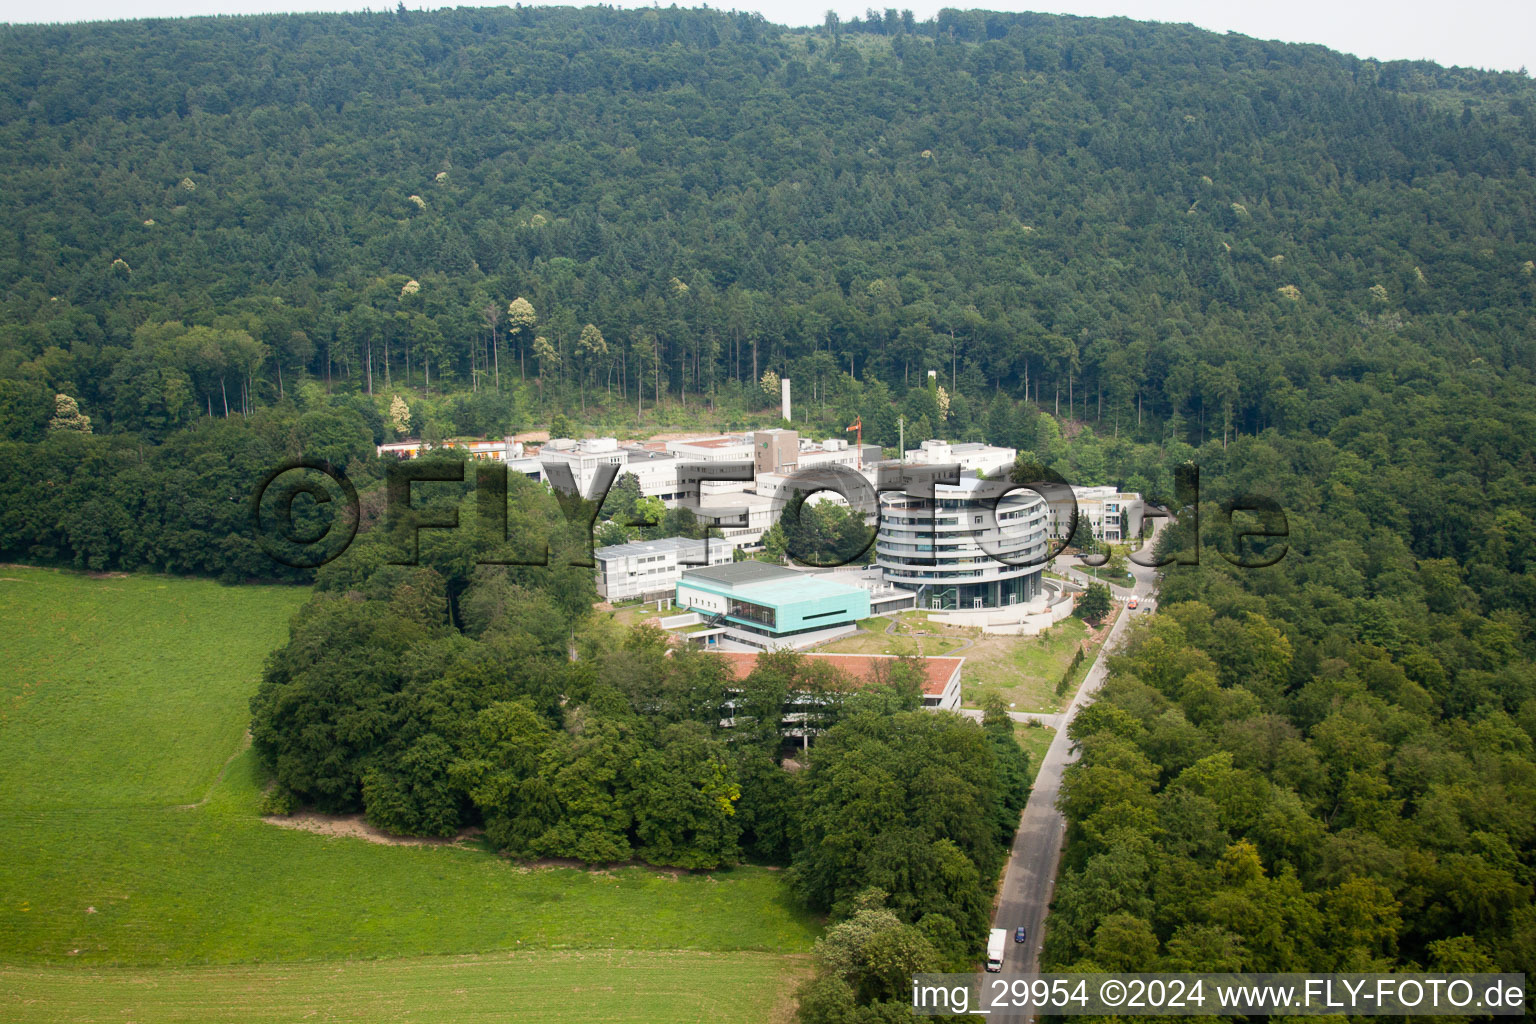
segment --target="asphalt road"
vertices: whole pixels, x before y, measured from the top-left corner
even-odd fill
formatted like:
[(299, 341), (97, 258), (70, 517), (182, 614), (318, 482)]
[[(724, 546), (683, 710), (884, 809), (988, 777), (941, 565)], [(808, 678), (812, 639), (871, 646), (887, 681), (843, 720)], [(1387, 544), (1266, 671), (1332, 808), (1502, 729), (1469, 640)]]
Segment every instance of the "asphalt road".
[[(993, 927), (1006, 929), (1010, 937), (1003, 970), (1010, 975), (1037, 972), (1039, 955), (1065, 834), (1065, 819), (1056, 806), (1064, 768), (1078, 757), (1065, 727), (1101, 686), (1106, 674), (1106, 654), (1119, 642), (1132, 618), (1144, 613), (1155, 593), (1156, 570), (1130, 563), (1129, 568), (1135, 575), (1134, 587), (1116, 587), (1113, 592), (1119, 601), (1136, 594), (1140, 608), (1120, 615), (1074, 698), (1060, 717), (1057, 732), (1041, 764), (1015, 838), (993, 918)], [(1058, 559), (1057, 571), (1076, 580), (1090, 581), (1070, 568), (1077, 560), (1064, 557)], [(1026, 926), (1028, 939), (1023, 945), (1011, 941), (1017, 926)], [(1155, 532), (1145, 551), (1155, 543)], [(1164, 521), (1153, 520), (1156, 527)]]

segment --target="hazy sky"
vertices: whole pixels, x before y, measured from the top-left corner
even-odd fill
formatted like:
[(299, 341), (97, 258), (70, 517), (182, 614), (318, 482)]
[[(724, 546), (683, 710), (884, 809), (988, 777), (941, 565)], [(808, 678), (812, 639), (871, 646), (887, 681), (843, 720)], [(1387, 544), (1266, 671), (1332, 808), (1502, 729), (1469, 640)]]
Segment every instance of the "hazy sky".
[[(1260, 38), (1319, 43), (1360, 56), (1382, 59), (1427, 58), (1445, 64), (1508, 70), (1536, 68), (1536, 0), (1398, 0), (1125, 0), (944, 0), (930, 3), (850, 2), (844, 0), (746, 0), (738, 8), (756, 10), (775, 23), (794, 25), (820, 23), (828, 7), (849, 18), (872, 6), (909, 7), (923, 20), (944, 6), (1023, 10), (1189, 23), (1215, 31), (1234, 31)], [(0, 21), (21, 22), (98, 20), (140, 17), (285, 11), (392, 9), (395, 0), (48, 0), (0, 0)], [(409, 8), (445, 6), (438, 0), (406, 0)], [(615, 0), (614, 7), (645, 7), (653, 4), (634, 0)], [(479, 0), (457, 0), (462, 6), (492, 6)]]

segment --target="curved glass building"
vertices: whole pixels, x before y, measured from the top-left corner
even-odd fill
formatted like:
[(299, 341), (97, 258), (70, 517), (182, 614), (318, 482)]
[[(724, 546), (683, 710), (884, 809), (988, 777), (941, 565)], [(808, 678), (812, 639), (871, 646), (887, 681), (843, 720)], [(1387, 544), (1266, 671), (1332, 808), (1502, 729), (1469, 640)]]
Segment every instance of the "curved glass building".
[(1006, 494), (997, 502), (995, 517), (989, 515), (998, 483), (963, 477), (957, 485), (936, 484), (933, 499), (895, 491), (880, 494), (880, 515), (876, 544), (876, 561), (888, 582), (917, 592), (917, 607), (935, 610), (997, 609), (1024, 603), (1041, 596), (1041, 576), (1048, 551), (1050, 511), (1044, 498), (1034, 491), (1016, 490)]

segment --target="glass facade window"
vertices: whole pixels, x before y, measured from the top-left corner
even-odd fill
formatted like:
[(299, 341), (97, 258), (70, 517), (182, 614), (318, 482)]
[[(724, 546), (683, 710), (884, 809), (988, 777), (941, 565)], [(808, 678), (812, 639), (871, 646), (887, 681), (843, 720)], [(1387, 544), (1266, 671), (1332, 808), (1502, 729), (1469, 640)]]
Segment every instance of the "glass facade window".
[(776, 609), (732, 598), (729, 602), (728, 613), (731, 617), (761, 624), (771, 629), (776, 626)]

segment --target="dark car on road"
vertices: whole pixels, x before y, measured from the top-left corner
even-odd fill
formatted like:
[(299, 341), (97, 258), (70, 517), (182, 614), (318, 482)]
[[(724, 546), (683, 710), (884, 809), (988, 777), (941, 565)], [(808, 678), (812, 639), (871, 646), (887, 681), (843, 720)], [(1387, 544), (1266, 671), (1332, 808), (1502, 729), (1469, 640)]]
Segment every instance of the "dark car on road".
[(1026, 941), (1027, 936), (1026, 927), (1021, 926), (1016, 929), (1014, 940), (1017, 943), (1022, 943)]

